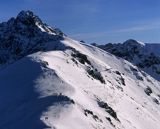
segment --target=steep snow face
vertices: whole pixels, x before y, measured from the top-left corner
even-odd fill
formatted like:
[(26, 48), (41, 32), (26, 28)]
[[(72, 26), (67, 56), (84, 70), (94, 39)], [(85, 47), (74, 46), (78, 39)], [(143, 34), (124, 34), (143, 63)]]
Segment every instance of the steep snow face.
[(146, 44), (139, 42), (135, 40), (129, 39), (131, 40), (128, 40), (122, 44), (109, 44), (97, 46), (119, 57), (121, 57), (129, 61), (137, 66), (146, 72), (153, 77), (158, 80), (160, 80), (160, 55), (159, 51), (160, 45), (158, 44)]
[[(53, 29), (42, 23), (42, 21), (30, 11), (22, 11), (17, 17), (12, 19), (5, 23), (0, 24), (0, 39), (1, 55), (0, 53), (1, 68), (6, 64), (5, 68), (0, 70), (0, 129), (159, 129), (160, 127), (159, 121), (160, 117), (160, 82), (156, 80), (127, 61), (121, 58), (119, 58), (96, 47), (90, 45), (82, 44), (65, 36), (59, 29)], [(143, 47), (143, 45), (137, 45)]]
[[(0, 128), (11, 129), (19, 128), (28, 129), (73, 129), (73, 128), (80, 129), (96, 129), (94, 128), (103, 129), (159, 129), (160, 127), (159, 121), (160, 117), (160, 108), (159, 104), (160, 100), (160, 90), (159, 85), (160, 83), (130, 63), (124, 60), (118, 58), (96, 47), (83, 44), (66, 37), (61, 43), (67, 49), (50, 51), (38, 52), (23, 58), (15, 63), (10, 65), (4, 69), (0, 71), (0, 101), (0, 110), (1, 114), (0, 121)], [(48, 47), (53, 43), (49, 42)]]
[[(0, 128), (5, 129), (13, 129), (17, 128), (30, 129), (40, 129), (48, 127), (40, 120), (41, 118), (42, 112), (43, 112), (47, 111), (49, 106), (53, 106), (58, 105), (62, 110), (66, 106), (72, 103), (72, 102), (67, 96), (61, 95), (59, 94), (72, 94), (74, 91), (72, 87), (66, 83), (60, 78), (59, 78), (54, 70), (48, 68), (44, 68), (45, 62), (40, 62), (39, 60), (29, 56), (21, 60), (10, 66), (6, 69), (1, 71), (0, 76), (0, 87), (1, 91), (0, 92), (1, 96), (0, 97), (0, 109), (1, 115), (0, 120), (1, 120), (0, 124)], [(52, 109), (52, 115), (54, 116), (58, 115), (58, 113), (55, 108), (54, 111)]]

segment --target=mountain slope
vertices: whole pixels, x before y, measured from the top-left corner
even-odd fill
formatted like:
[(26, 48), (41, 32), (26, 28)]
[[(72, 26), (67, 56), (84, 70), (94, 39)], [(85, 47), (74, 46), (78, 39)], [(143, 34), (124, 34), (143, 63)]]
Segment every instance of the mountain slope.
[[(28, 11), (21, 11), (16, 18), (11, 18), (9, 21), (1, 23), (0, 26), (0, 67), (4, 66), (4, 65), (9, 63), (9, 64), (29, 54), (42, 50), (44, 51), (45, 49), (46, 42), (55, 41), (57, 42), (62, 39), (64, 34), (58, 29), (53, 29), (41, 21), (41, 19), (37, 16), (32, 13), (34, 12)], [(55, 43), (54, 49), (58, 48), (57, 47)], [(54, 45), (53, 43), (52, 46)]]
[(0, 114), (1, 112), (0, 121), (0, 129), (17, 129), (21, 128), (26, 129), (75, 129), (159, 129), (160, 127), (159, 121), (160, 117), (160, 93), (159, 82), (127, 61), (116, 57), (96, 47), (84, 44), (82, 44), (63, 35), (61, 39), (56, 40), (51, 40), (44, 45), (40, 51), (36, 51), (29, 55), (27, 55), (20, 59), (15, 60), (13, 64), (8, 65), (3, 69), (0, 70)]
[(158, 44), (145, 44), (135, 40), (129, 39), (131, 40), (128, 40), (122, 44), (121, 43), (117, 44), (110, 44), (102, 45), (96, 46), (102, 48), (104, 50), (117, 56), (125, 59), (129, 61), (137, 66), (141, 69), (146, 72), (153, 77), (158, 80), (160, 80), (160, 55), (159, 51), (160, 45)]

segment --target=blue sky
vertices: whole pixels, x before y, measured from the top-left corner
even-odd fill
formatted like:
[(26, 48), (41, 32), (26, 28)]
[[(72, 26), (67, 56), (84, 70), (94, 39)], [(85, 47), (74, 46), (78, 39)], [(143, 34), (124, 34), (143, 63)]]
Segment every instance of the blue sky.
[(0, 5), (0, 21), (7, 21), (10, 17), (15, 16), (22, 10), (31, 10), (41, 18), (46, 23), (51, 26), (60, 28), (64, 32), (71, 37), (79, 40), (83, 40), (89, 43), (97, 42), (101, 44), (111, 42), (122, 42), (128, 39), (133, 38), (140, 41), (147, 42), (160, 43), (160, 0), (1, 0)]

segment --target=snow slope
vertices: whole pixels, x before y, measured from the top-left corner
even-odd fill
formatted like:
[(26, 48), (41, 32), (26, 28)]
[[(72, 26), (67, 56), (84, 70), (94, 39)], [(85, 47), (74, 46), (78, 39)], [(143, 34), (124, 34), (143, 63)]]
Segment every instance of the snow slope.
[(99, 47), (106, 51), (107, 51), (117, 56), (125, 59), (134, 64), (144, 71), (146, 72), (153, 77), (158, 80), (160, 80), (160, 53), (159, 48), (160, 50), (160, 44), (151, 44), (147, 43), (147, 44), (131, 39), (126, 41), (122, 44), (121, 43), (115, 44), (111, 44), (111, 43), (104, 45), (97, 45), (97, 47)]
[(45, 49), (42, 49), (15, 61), (14, 63), (9, 65), (5, 68), (0, 70), (0, 129), (78, 129), (159, 129), (160, 125), (159, 121), (160, 117), (160, 104), (159, 106), (160, 98), (160, 82), (156, 80), (127, 61), (106, 52), (94, 46), (83, 44), (67, 37), (63, 35), (63, 39), (56, 41), (50, 41), (45, 43)]

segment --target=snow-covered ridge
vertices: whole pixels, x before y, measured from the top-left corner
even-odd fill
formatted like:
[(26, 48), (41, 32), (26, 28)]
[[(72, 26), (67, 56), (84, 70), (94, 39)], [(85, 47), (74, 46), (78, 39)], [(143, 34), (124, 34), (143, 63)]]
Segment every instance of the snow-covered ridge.
[(142, 43), (138, 41), (131, 39), (126, 41), (122, 44), (121, 43), (117, 44), (111, 44), (101, 45), (97, 46), (119, 57), (121, 57), (127, 60), (136, 65), (143, 70), (149, 74), (153, 77), (158, 80), (160, 80), (160, 54), (159, 52), (160, 44), (148, 44)]
[[(16, 58), (15, 62), (9, 65), (4, 69), (0, 71), (0, 129), (159, 129), (160, 127), (159, 121), (160, 117), (160, 82), (156, 80), (126, 60), (119, 58), (103, 50), (91, 45), (83, 44), (68, 37), (64, 36), (55, 40), (55, 34), (53, 39), (51, 38), (44, 40), (42, 48), (25, 55), (20, 59)], [(48, 36), (48, 33), (40, 31), (42, 35)], [(27, 32), (23, 34), (26, 36)], [(37, 45), (35, 48), (39, 48)]]

